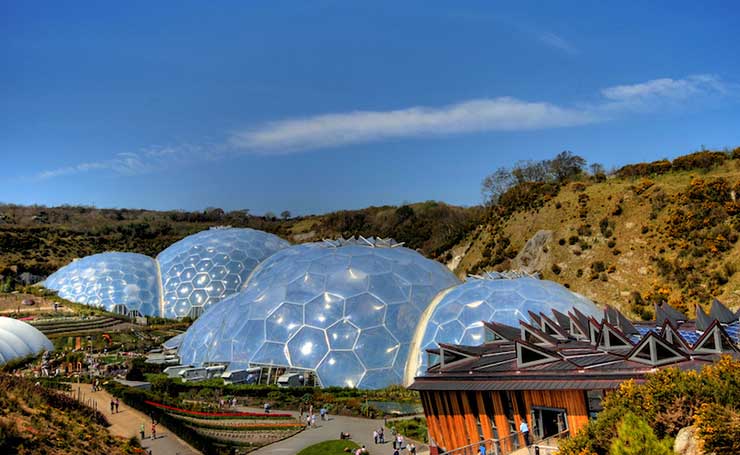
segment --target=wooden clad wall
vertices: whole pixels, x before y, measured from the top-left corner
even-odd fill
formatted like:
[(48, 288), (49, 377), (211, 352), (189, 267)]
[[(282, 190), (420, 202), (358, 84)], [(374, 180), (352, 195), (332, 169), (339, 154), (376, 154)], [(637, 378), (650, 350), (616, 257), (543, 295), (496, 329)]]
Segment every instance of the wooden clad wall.
[[(524, 397), (529, 412), (533, 406), (537, 406), (566, 409), (567, 413), (568, 427), (572, 434), (587, 425), (588, 421), (588, 415), (584, 391), (580, 390), (559, 390), (555, 391), (524, 391)], [(531, 422), (529, 422), (531, 429), (532, 427)], [(527, 420), (531, 420), (531, 416)]]
[[(484, 439), (494, 438), (492, 423), (486, 413), (486, 406), (493, 407), (495, 425), (499, 439), (503, 440), (510, 434), (508, 421), (506, 417), (503, 404), (498, 392), (428, 391), (422, 391), (420, 394), (431, 438), (441, 447), (449, 450), (475, 443), (480, 439), (476, 419), (480, 419)], [(588, 416), (584, 392), (580, 390), (548, 390), (543, 391), (521, 391), (526, 410), (519, 410), (519, 404), (512, 394), (512, 404), (514, 408), (514, 418), (517, 429), (521, 421), (520, 415), (526, 416), (529, 427), (533, 428), (531, 420), (531, 410), (533, 406), (565, 409), (568, 416), (568, 426), (572, 435), (588, 423)]]

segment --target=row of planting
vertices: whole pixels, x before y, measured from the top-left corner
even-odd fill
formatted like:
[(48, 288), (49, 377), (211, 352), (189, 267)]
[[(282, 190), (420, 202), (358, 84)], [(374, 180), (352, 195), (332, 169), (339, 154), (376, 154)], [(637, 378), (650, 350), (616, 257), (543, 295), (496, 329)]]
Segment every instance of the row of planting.
[(111, 381), (104, 386), (111, 394), (119, 398), (128, 405), (152, 417), (181, 438), (206, 455), (231, 453), (232, 449), (237, 447), (241, 450), (251, 450), (291, 436), (303, 428), (298, 421), (288, 421), (290, 414), (271, 414), (247, 412), (204, 412), (187, 409), (181, 403), (164, 404), (163, 401), (173, 402), (172, 398), (167, 398), (157, 393), (128, 387)]

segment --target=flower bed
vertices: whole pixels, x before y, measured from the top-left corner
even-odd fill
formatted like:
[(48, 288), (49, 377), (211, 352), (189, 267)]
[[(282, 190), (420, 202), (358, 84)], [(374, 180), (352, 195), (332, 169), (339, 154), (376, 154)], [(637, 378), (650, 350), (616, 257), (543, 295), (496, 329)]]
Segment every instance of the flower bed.
[(190, 416), (195, 416), (203, 418), (213, 418), (217, 419), (222, 418), (291, 418), (292, 416), (286, 413), (267, 413), (245, 412), (207, 412), (188, 410), (146, 400), (145, 403), (149, 405), (172, 412)]
[(299, 423), (282, 423), (278, 422), (268, 423), (243, 423), (231, 425), (226, 425), (215, 423), (195, 422), (189, 420), (186, 425), (192, 425), (193, 427), (200, 428), (218, 430), (243, 431), (272, 431), (281, 430), (285, 431), (294, 430), (300, 430), (304, 428), (304, 425)]

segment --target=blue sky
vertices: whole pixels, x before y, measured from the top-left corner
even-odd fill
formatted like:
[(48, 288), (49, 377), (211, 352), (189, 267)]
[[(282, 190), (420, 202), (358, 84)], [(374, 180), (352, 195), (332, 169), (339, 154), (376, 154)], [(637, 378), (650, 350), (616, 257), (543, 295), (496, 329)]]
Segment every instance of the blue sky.
[(298, 214), (434, 199), (467, 206), (480, 203), (480, 180), (498, 167), (523, 159), (545, 159), (567, 149), (608, 167), (678, 155), (699, 149), (740, 146), (740, 6), (735, 2), (449, 2), (257, 2), (1, 2), (0, 11), (0, 201), (25, 204), (88, 204), (104, 207), (138, 207), (158, 209), (249, 208), (255, 213), (289, 211)]

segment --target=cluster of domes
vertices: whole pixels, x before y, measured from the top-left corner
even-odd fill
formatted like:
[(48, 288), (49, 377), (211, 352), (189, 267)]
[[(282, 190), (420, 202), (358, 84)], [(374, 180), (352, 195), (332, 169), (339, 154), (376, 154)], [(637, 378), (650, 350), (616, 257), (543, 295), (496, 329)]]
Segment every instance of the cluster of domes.
[(210, 305), (238, 291), (257, 264), (279, 250), (288, 247), (289, 243), (272, 234), (246, 228), (213, 228), (187, 237), (175, 243), (160, 253), (156, 260), (142, 254), (110, 252), (92, 255), (79, 259), (60, 269), (46, 279), (44, 285), (70, 301), (104, 308), (109, 311), (130, 315), (174, 317), (197, 317)]
[(49, 351), (53, 350), (53, 345), (49, 339), (37, 329), (27, 323), (11, 318), (0, 316), (0, 365), (4, 364), (11, 361), (29, 356), (38, 354), (43, 351)]
[(424, 368), (425, 350), (441, 343), (479, 345), (485, 342), (482, 320), (517, 326), (519, 320), (530, 321), (530, 314), (557, 309), (565, 314), (573, 308), (600, 320), (600, 311), (592, 302), (558, 284), (522, 274), (494, 274), (472, 278), (462, 284), (446, 267), (390, 240), (366, 238), (311, 243), (293, 246), (273, 235), (250, 229), (217, 228), (192, 235), (170, 246), (155, 258), (129, 253), (104, 253), (83, 258), (55, 272), (44, 284), (69, 300), (100, 306), (119, 313), (176, 317), (199, 317), (186, 333), (166, 343), (167, 348), (177, 349), (182, 364), (199, 365), (224, 362), (230, 370), (258, 366), (287, 368), (314, 372), (320, 385), (376, 388), (409, 381)]

